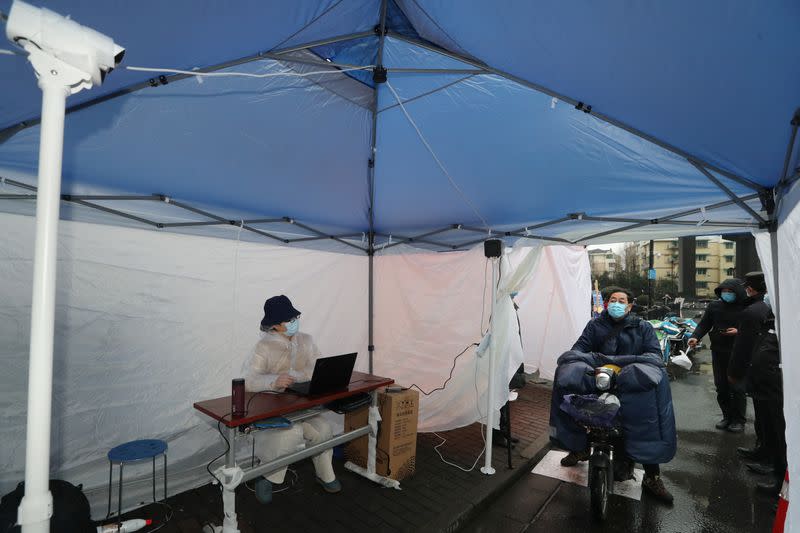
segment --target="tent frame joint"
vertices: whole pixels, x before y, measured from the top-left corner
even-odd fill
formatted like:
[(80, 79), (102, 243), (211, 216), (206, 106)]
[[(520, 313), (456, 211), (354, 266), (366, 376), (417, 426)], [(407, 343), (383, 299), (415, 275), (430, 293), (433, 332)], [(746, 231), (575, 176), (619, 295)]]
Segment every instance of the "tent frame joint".
[(387, 68), (382, 65), (378, 65), (373, 68), (373, 83), (378, 84), (386, 83), (388, 78), (388, 72)]

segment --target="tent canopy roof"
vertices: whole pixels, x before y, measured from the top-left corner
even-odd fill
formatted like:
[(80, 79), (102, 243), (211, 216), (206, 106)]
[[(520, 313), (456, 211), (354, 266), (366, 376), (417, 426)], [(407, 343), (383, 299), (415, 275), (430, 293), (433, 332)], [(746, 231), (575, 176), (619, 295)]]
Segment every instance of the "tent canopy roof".
[[(695, 4), (684, 0), (653, 6), (512, 2), (503, 6), (474, 0), (455, 4), (424, 0), (307, 0), (292, 2), (247, 2), (222, 10), (193, 2), (107, 2), (99, 4), (63, 0), (47, 2), (45, 6), (109, 35), (127, 49), (124, 66), (154, 67), (155, 73), (116, 69), (103, 86), (71, 96), (65, 135), (63, 189), (66, 194), (165, 195), (225, 220), (293, 219), (312, 229), (294, 227), (294, 238), (334, 235), (347, 239), (369, 231), (371, 206), (378, 246), (416, 235), (435, 245), (465, 246), (490, 234), (528, 235), (557, 240), (603, 242), (654, 235), (745, 231), (767, 218), (757, 193), (775, 186), (783, 176), (792, 131), (791, 120), (800, 103), (800, 61), (800, 4), (787, 0), (756, 6), (744, 1)], [(0, 174), (34, 186), (38, 155), (40, 91), (25, 56), (1, 55), (0, 64)], [(156, 202), (139, 202), (133, 207), (116, 204), (115, 209), (158, 223), (176, 223)], [(165, 68), (198, 69), (268, 76), (203, 78), (166, 74), (167, 85), (156, 81)], [(387, 84), (373, 81), (374, 67), (387, 68)], [(188, 210), (190, 222), (215, 220)], [(0, 0), (0, 9), (8, 13), (10, 1)], [(797, 165), (797, 149), (787, 167)]]

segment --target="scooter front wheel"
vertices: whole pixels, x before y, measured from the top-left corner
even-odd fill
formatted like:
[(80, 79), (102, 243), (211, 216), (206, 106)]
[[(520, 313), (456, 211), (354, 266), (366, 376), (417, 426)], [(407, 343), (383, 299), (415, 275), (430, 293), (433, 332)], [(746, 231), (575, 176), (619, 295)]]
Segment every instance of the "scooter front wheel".
[(609, 491), (608, 482), (608, 476), (605, 468), (596, 467), (591, 469), (589, 473), (590, 477), (589, 481), (591, 505), (592, 513), (595, 519), (601, 521), (605, 520), (607, 512)]

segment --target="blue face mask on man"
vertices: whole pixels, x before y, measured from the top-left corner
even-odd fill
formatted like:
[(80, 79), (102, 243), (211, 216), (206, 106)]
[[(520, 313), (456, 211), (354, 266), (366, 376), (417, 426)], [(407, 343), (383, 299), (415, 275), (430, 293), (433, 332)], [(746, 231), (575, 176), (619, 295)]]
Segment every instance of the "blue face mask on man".
[(736, 297), (735, 293), (731, 292), (721, 292), (720, 298), (725, 302), (727, 303), (731, 303), (735, 301)]
[(299, 329), (299, 318), (295, 318), (285, 324), (286, 330), (284, 334), (290, 337), (295, 335)]
[(612, 318), (617, 319), (624, 317), (627, 311), (627, 305), (619, 302), (614, 302), (607, 305), (609, 306), (607, 308), (609, 314)]

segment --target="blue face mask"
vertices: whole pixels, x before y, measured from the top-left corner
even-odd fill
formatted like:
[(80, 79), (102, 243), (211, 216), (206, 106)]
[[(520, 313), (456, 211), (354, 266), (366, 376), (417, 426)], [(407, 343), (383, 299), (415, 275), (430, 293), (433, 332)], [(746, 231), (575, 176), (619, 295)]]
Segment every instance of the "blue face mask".
[(286, 330), (284, 334), (290, 337), (295, 335), (299, 329), (299, 318), (295, 318), (285, 324)]
[(720, 296), (720, 297), (724, 302), (731, 303), (735, 301), (736, 297), (735, 293), (731, 292), (722, 292)]
[(626, 315), (627, 305), (619, 302), (613, 302), (608, 305), (607, 309), (609, 314), (612, 318), (617, 319), (621, 318)]

